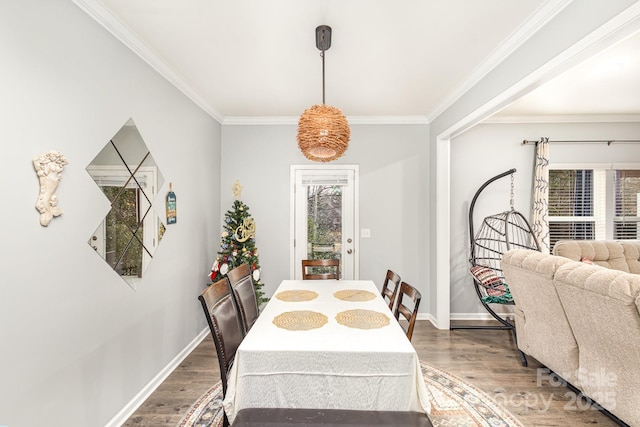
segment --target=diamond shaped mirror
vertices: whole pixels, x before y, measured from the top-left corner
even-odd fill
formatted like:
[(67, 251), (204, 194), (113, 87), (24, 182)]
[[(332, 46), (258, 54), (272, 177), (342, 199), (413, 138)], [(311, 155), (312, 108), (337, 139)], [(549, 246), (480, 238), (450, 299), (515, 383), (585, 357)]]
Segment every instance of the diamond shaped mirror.
[(155, 212), (153, 204), (159, 188), (163, 185), (164, 179), (134, 122), (130, 119), (107, 143), (86, 169), (110, 203), (110, 210), (89, 239), (89, 244), (106, 262), (109, 266), (135, 290), (142, 279), (144, 272), (149, 265), (165, 231), (164, 224)]

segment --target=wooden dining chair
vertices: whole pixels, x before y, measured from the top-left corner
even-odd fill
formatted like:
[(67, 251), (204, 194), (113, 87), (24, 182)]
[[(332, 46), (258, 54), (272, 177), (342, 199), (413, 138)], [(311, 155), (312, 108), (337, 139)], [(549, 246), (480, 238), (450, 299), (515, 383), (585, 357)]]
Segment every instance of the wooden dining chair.
[[(411, 341), (415, 323), (417, 317), (418, 309), (421, 299), (421, 293), (414, 287), (403, 281), (400, 285), (399, 292), (397, 297), (394, 311), (394, 315), (405, 331), (408, 338)], [(402, 315), (404, 319), (408, 323), (406, 329), (398, 316)]]
[(248, 333), (258, 317), (259, 313), (258, 302), (253, 281), (251, 274), (249, 265), (245, 263), (229, 271), (227, 275), (240, 316), (243, 328), (244, 334)]
[(302, 280), (316, 280), (339, 279), (339, 271), (340, 265), (338, 259), (321, 259), (317, 260), (302, 260)]
[[(212, 284), (198, 297), (202, 305), (214, 342), (217, 354), (223, 391), (223, 397), (226, 395), (228, 374), (234, 360), (236, 352), (243, 338), (243, 332), (237, 309), (235, 305), (227, 278), (224, 278)], [(225, 413), (223, 426), (227, 427), (229, 423)]]
[(381, 293), (384, 300), (388, 302), (389, 309), (393, 310), (396, 297), (401, 281), (401, 277), (393, 271), (388, 270), (382, 287)]

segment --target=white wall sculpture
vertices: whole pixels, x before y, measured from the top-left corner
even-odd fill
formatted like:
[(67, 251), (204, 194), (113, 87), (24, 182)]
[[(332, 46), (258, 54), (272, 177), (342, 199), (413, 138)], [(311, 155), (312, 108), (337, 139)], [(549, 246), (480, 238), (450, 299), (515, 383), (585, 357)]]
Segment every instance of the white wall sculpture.
[(63, 211), (58, 205), (58, 198), (55, 192), (61, 179), (64, 166), (68, 163), (67, 159), (59, 152), (51, 150), (33, 159), (33, 164), (39, 179), (40, 187), (40, 192), (36, 204), (36, 208), (40, 213), (40, 224), (47, 227), (53, 217), (61, 215)]

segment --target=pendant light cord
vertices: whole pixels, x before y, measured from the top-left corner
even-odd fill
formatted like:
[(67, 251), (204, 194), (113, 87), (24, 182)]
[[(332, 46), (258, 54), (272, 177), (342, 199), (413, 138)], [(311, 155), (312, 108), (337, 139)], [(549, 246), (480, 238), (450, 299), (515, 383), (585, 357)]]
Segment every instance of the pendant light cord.
[(323, 106), (325, 103), (325, 52), (323, 49), (320, 54), (322, 58), (322, 100)]

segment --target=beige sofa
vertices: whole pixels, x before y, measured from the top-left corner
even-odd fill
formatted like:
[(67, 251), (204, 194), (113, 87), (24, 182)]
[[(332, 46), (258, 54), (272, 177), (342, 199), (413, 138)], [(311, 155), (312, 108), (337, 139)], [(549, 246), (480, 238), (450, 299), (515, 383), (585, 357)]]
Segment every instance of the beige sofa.
[(515, 301), (514, 310), (519, 349), (536, 359), (630, 426), (640, 426), (640, 241), (625, 242), (609, 241), (561, 241), (556, 244), (553, 256), (522, 249), (508, 251), (502, 258), (501, 267)]

